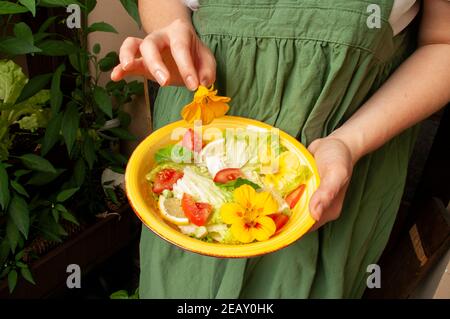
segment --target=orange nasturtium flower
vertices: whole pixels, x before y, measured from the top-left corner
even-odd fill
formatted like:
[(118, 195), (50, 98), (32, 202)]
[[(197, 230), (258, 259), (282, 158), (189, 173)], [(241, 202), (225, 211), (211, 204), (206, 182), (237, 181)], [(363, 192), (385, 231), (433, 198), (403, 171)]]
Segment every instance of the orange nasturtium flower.
[(228, 97), (218, 96), (217, 94), (217, 90), (214, 90), (214, 86), (211, 86), (209, 89), (200, 85), (194, 96), (193, 101), (189, 104), (185, 106), (181, 112), (182, 118), (189, 123), (192, 123), (197, 120), (202, 120), (202, 125), (206, 125), (212, 122), (216, 118), (223, 116), (227, 113), (229, 109), (229, 105), (226, 103), (232, 100)]
[(249, 243), (255, 240), (262, 241), (269, 239), (276, 232), (276, 226), (272, 218), (266, 216), (272, 214), (278, 211), (278, 204), (270, 192), (256, 192), (255, 189), (248, 185), (242, 185), (233, 191), (234, 202), (226, 203), (221, 206), (220, 212), (223, 222), (231, 225), (230, 232), (239, 241), (243, 243)]

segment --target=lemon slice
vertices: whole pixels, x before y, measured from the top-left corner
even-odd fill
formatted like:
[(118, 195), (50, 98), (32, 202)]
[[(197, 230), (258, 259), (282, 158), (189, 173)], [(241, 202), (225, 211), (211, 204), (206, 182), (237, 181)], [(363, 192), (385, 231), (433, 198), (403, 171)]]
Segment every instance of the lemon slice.
[(181, 203), (179, 199), (173, 197), (171, 198), (167, 198), (161, 195), (159, 198), (158, 204), (162, 217), (168, 221), (176, 225), (188, 225), (190, 222), (188, 218), (187, 218), (182, 210)]

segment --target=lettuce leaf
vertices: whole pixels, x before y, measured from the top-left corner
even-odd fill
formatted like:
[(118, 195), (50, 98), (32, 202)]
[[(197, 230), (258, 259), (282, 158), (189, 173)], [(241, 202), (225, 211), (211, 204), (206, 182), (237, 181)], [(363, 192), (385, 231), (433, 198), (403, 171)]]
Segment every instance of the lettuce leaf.
[(225, 183), (226, 184), (220, 183), (215, 183), (218, 187), (222, 189), (230, 192), (239, 187), (243, 185), (248, 185), (252, 187), (256, 190), (259, 190), (261, 187), (257, 184), (252, 182), (252, 181), (240, 177), (235, 180)]
[(197, 173), (196, 169), (191, 166), (185, 166), (183, 170), (184, 175), (183, 178), (179, 179), (173, 187), (174, 196), (181, 199), (184, 192), (194, 197), (196, 201), (208, 203), (212, 205), (217, 211), (223, 203), (230, 200), (231, 194), (222, 190), (214, 184), (214, 182), (209, 178)]
[(308, 167), (304, 165), (300, 165), (295, 174), (287, 174), (280, 180), (277, 182), (276, 189), (284, 196), (288, 194), (297, 188), (302, 184), (306, 183), (312, 175), (311, 171)]
[(21, 67), (16, 64), (10, 60), (0, 60), (0, 109), (14, 104), (19, 96), (22, 90), (28, 81), (27, 77), (25, 75), (22, 71)]
[(169, 162), (180, 163), (192, 163), (193, 154), (190, 150), (178, 144), (173, 144), (175, 145), (170, 145), (160, 149), (155, 154), (154, 158), (157, 163)]

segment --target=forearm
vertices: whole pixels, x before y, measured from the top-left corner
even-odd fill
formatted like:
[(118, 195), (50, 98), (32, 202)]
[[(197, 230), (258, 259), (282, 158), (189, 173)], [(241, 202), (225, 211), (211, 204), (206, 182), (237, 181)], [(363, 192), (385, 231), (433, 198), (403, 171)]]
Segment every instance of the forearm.
[(181, 0), (139, 0), (139, 10), (140, 16), (144, 30), (148, 33), (152, 32), (153, 30), (162, 28), (168, 25), (174, 21), (178, 19), (191, 22), (190, 10), (183, 4)]
[(406, 61), (400, 67), (382, 87), (340, 128), (331, 134), (332, 137), (338, 138), (349, 147), (354, 162), (366, 154), (377, 149), (398, 134), (436, 112), (450, 101), (450, 44), (430, 44), (420, 48)]

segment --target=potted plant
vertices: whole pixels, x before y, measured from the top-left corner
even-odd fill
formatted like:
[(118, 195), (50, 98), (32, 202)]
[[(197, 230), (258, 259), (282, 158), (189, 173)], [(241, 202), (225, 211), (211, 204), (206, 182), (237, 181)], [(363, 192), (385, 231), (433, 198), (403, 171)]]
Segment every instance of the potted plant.
[[(35, 29), (16, 17), (20, 14), (37, 16), (49, 7), (64, 8), (69, 4), (77, 4), (85, 18), (95, 7), (96, 1), (35, 0), (29, 1), (0, 1), (0, 24), (4, 31), (0, 40), (0, 96), (0, 281), (13, 292), (20, 277), (33, 284), (41, 285), (33, 276), (33, 268), (45, 252), (69, 239), (72, 249), (77, 238), (84, 238), (84, 245), (89, 245), (89, 240), (95, 240), (92, 230), (97, 221), (96, 217), (111, 209), (118, 213), (123, 212), (124, 197), (118, 188), (117, 177), (123, 173), (127, 158), (120, 151), (120, 141), (135, 139), (127, 130), (131, 118), (123, 109), (124, 105), (143, 92), (143, 84), (138, 82), (109, 82), (104, 86), (99, 84), (100, 75), (111, 70), (118, 62), (117, 52), (102, 54), (100, 45), (96, 43), (90, 51), (87, 47), (87, 35), (92, 32), (116, 32), (113, 26), (103, 22), (86, 25), (87, 19), (83, 19), (82, 27), (68, 30), (67, 34), (53, 33), (54, 26), (65, 22), (65, 16), (51, 16)], [(40, 74), (28, 79), (21, 68), (12, 59), (25, 55), (28, 59), (34, 56), (57, 57), (59, 65), (52, 73)], [(137, 7), (135, 1), (120, 1), (128, 11), (137, 20)], [(82, 230), (90, 230), (92, 236), (80, 235)], [(73, 84), (69, 87), (60, 85), (64, 80)], [(100, 221), (101, 226), (110, 224)]]

